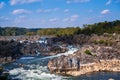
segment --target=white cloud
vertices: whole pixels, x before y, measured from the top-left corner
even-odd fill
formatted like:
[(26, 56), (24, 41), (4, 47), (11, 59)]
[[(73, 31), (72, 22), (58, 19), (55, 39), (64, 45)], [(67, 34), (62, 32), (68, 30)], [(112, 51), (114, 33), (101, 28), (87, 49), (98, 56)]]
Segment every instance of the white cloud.
[(64, 22), (69, 21), (69, 18), (64, 18), (63, 20)]
[(69, 12), (69, 9), (65, 9), (64, 11), (65, 13)]
[(46, 13), (53, 12), (59, 10), (59, 8), (56, 8), (52, 9), (38, 9), (37, 12), (40, 13)]
[(37, 12), (40, 13), (47, 13), (52, 12), (52, 9), (38, 9)]
[(52, 11), (52, 9), (45, 9), (47, 10), (43, 10), (43, 12), (48, 13)]
[(4, 16), (0, 16), (0, 22), (9, 21), (10, 19), (9, 18)]
[(54, 8), (53, 11), (58, 11), (60, 9), (58, 8)]
[(22, 15), (17, 18), (21, 19), (25, 19), (28, 18), (24, 15)]
[(30, 13), (30, 11), (23, 9), (17, 9), (15, 10), (11, 13), (15, 15), (20, 14), (26, 14)]
[(67, 18), (64, 18), (63, 20), (64, 22), (69, 21), (74, 21), (78, 19), (79, 17), (80, 16), (76, 14), (71, 16)]
[(44, 11), (41, 9), (39, 9), (35, 12), (40, 13)]
[(101, 14), (106, 14), (110, 12), (110, 10), (106, 9), (102, 11), (101, 10)]
[(74, 21), (80, 16), (76, 14), (74, 15), (72, 15), (70, 19), (72, 21)]
[(58, 21), (58, 18), (53, 18), (49, 19), (50, 22), (54, 22)]
[(112, 0), (109, 0), (106, 2), (106, 6), (107, 5), (111, 4)]
[(68, 0), (65, 2), (68, 4), (69, 4), (72, 2)]
[(91, 0), (67, 0), (66, 2), (67, 4), (74, 3), (80, 3), (89, 2)]
[(4, 2), (0, 2), (0, 8), (4, 8), (2, 7), (6, 4)]
[(37, 2), (41, 2), (43, 0), (10, 0), (10, 4), (13, 5), (21, 4), (30, 3)]

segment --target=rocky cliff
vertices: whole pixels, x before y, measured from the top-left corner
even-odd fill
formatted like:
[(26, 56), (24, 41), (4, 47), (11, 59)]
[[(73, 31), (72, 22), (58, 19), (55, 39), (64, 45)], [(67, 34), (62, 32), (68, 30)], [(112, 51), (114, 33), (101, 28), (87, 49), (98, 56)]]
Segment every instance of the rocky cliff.
[[(100, 71), (107, 71), (120, 72), (120, 60), (116, 59), (111, 59), (113, 60), (101, 60), (98, 62), (89, 63), (85, 64), (80, 64), (79, 70), (77, 67), (69, 68), (64, 68), (66, 67), (62, 68), (59, 68), (55, 67), (51, 69), (50, 67), (50, 69), (51, 73), (59, 74), (64, 75), (68, 75), (77, 76), (88, 73)], [(49, 67), (51, 66), (47, 66)]]
[(25, 55), (31, 55), (35, 56), (37, 54), (48, 56), (50, 55), (54, 55), (68, 51), (67, 50), (67, 48), (61, 48), (60, 46), (56, 45), (50, 45), (52, 46), (44, 44), (42, 43), (43, 44), (37, 43), (33, 43), (27, 42), (29, 43), (24, 43), (23, 47), (21, 48), (21, 52)]
[(22, 54), (20, 50), (22, 46), (23, 45), (18, 42), (12, 41), (0, 41), (0, 63), (10, 62), (15, 60), (19, 58), (20, 58), (20, 57)]
[(36, 41), (25, 40), (21, 40), (22, 42), (12, 39), (9, 40), (0, 40), (0, 63), (4, 63), (14, 61), (17, 59), (18, 59), (23, 56), (29, 56), (27, 55), (31, 56), (42, 55), (46, 56), (51, 55), (55, 55), (61, 53), (66, 52), (68, 49), (64, 47), (61, 47), (58, 45), (53, 44), (55, 43), (49, 44), (40, 43)]
[(55, 73), (65, 75), (71, 75), (76, 76), (90, 72), (97, 71), (120, 71), (120, 51), (119, 49), (108, 46), (98, 45), (90, 44), (92, 45), (83, 45), (78, 51), (71, 55), (67, 56), (62, 56), (49, 61), (48, 66), (49, 69), (51, 73)]

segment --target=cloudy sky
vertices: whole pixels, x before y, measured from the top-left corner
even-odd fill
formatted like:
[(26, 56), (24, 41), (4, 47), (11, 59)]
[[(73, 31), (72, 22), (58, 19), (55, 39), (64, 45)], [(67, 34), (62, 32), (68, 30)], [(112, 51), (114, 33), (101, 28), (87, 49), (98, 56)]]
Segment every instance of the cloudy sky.
[(120, 20), (120, 0), (0, 0), (0, 26), (4, 27), (5, 26), (19, 27), (34, 28), (45, 28), (64, 27), (81, 26), (84, 24), (91, 24), (97, 22), (103, 21), (107, 21)]

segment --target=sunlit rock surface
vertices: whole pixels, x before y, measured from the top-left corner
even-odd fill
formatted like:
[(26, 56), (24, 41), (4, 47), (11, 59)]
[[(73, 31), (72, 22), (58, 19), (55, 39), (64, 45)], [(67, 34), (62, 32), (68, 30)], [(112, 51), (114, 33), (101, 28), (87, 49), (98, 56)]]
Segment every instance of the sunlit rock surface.
[[(81, 47), (82, 48), (73, 54), (68, 56), (62, 56), (55, 59), (50, 60), (48, 64), (48, 67), (51, 73), (55, 73), (65, 75), (71, 75), (76, 76), (90, 72), (97, 71), (120, 71), (120, 51), (118, 49), (111, 47), (108, 46), (108, 47), (100, 45), (83, 45), (85, 46)], [(89, 54), (84, 51), (88, 50), (91, 53)]]

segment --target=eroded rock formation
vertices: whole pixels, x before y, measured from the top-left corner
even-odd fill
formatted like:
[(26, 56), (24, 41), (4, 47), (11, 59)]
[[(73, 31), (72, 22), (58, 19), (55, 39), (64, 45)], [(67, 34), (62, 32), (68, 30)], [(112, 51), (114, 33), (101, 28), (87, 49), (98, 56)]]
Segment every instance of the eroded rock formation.
[(0, 63), (4, 63), (14, 61), (17, 59), (18, 59), (23, 56), (29, 56), (27, 55), (31, 56), (42, 55), (46, 56), (51, 55), (55, 55), (57, 54), (66, 52), (68, 49), (64, 47), (60, 47), (59, 45), (54, 45), (56, 44), (52, 43), (50, 39), (48, 41), (46, 45), (44, 42), (42, 43), (39, 42), (39, 40), (35, 41), (25, 40), (17, 41), (13, 39), (10, 40), (4, 40), (0, 41)]
[(80, 50), (79, 50), (73, 54), (68, 56), (64, 56), (57, 58), (54, 59), (50, 61), (49, 60), (48, 67), (51, 73), (63, 74), (67, 75), (71, 75), (76, 76), (90, 72), (97, 71), (120, 71), (120, 50), (109, 46), (98, 45), (94, 45), (90, 44), (92, 45), (86, 45), (82, 46)]
[(15, 60), (19, 58), (21, 58), (19, 57), (23, 54), (20, 52), (20, 50), (22, 46), (23, 45), (18, 42), (12, 41), (0, 41), (0, 63), (10, 62)]

